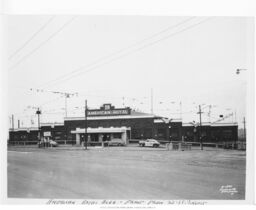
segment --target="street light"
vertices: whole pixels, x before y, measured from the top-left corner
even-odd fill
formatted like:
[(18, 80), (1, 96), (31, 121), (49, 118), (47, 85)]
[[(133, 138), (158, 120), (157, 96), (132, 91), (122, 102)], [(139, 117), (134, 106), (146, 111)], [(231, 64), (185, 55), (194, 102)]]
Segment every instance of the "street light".
[(36, 113), (38, 116), (38, 132), (39, 130), (38, 134), (38, 138), (39, 144), (38, 144), (40, 148), (41, 135), (40, 124), (40, 116), (41, 112), (39, 108), (38, 108), (36, 112)]
[(248, 69), (236, 69), (236, 74), (240, 74), (240, 71), (246, 71)]

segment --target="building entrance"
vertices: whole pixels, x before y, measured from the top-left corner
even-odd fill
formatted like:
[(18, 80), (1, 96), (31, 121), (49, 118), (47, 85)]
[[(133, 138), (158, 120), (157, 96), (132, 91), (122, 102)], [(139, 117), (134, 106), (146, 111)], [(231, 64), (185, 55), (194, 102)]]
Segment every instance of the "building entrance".
[(91, 137), (87, 139), (89, 140), (88, 141), (94, 142), (98, 142), (99, 140), (99, 134), (95, 133), (94, 133), (87, 135)]
[[(122, 139), (125, 143), (126, 144), (128, 144), (129, 140), (128, 130), (130, 135), (130, 128), (124, 127), (119, 127), (117, 128), (111, 127), (109, 128), (88, 128), (87, 131), (88, 139), (87, 137), (88, 143), (93, 142), (102, 142), (109, 141), (114, 138), (118, 138)], [(85, 130), (86, 129), (76, 128), (76, 130), (72, 131), (71, 132), (71, 133), (76, 135), (76, 144), (78, 145), (84, 140)]]

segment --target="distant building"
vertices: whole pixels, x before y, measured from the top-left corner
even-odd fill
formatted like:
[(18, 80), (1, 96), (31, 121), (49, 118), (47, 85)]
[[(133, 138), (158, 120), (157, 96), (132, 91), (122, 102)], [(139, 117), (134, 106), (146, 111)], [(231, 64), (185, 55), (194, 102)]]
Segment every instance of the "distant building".
[[(70, 117), (64, 118), (64, 123), (59, 123), (41, 124), (41, 136), (50, 135), (53, 140), (61, 141), (66, 140), (70, 143), (80, 144), (85, 138), (85, 124), (87, 128), (86, 131), (88, 142), (101, 142), (108, 141), (114, 138), (120, 138), (126, 141), (127, 143), (144, 139), (153, 138), (163, 142), (176, 141), (199, 142), (200, 132), (204, 142), (236, 142), (238, 137), (238, 127), (236, 123), (203, 123), (201, 129), (196, 125), (189, 123), (184, 123), (179, 119), (170, 119), (152, 114), (144, 113), (132, 110), (128, 107), (124, 108), (116, 108), (110, 104), (105, 104), (99, 109), (87, 110), (87, 119), (85, 122), (85, 116), (81, 117)], [(10, 141), (37, 141), (38, 137), (38, 129), (20, 129), (18, 130), (10, 130)]]

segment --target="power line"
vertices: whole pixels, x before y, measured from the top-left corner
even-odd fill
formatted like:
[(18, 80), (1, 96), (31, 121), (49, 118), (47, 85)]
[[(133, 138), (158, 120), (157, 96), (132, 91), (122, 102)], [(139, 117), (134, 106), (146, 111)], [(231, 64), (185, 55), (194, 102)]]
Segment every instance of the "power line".
[[(24, 89), (24, 93), (26, 91), (32, 92), (30, 91), (35, 91), (35, 93), (43, 93), (60, 94), (64, 95), (65, 92), (63, 91), (50, 90), (35, 88), (28, 87), (22, 86), (14, 86), (11, 88), (16, 88), (20, 90), (20, 89)], [(93, 94), (89, 94), (85, 92), (79, 91), (75, 91), (71, 94), (73, 95), (80, 96), (78, 95), (83, 96), (95, 97), (104, 98), (109, 98), (119, 100), (123, 98), (123, 96), (115, 96), (101, 95), (103, 94), (97, 95)], [(138, 103), (139, 99), (149, 99), (149, 97), (141, 96), (136, 97), (131, 97), (125, 96), (125, 99), (128, 99), (134, 101), (132, 102), (137, 101)]]
[(84, 92), (78, 91), (80, 92), (67, 92), (51, 90), (42, 89), (28, 88), (23, 87), (21, 88), (28, 89), (31, 91), (35, 91), (35, 93), (44, 93), (59, 94), (65, 96), (67, 95), (72, 96), (77, 96), (79, 95), (92, 97), (107, 98), (116, 99), (120, 100), (124, 98), (127, 99), (134, 101), (141, 101), (137, 98), (146, 99), (149, 97), (139, 97), (133, 98), (135, 97), (117, 96), (112, 96), (102, 95), (88, 94)]
[(40, 104), (37, 106), (29, 106), (29, 105), (23, 110), (26, 111), (29, 109), (38, 109), (36, 108), (41, 107), (48, 104), (58, 100), (62, 98), (63, 97), (57, 97), (53, 99), (52, 99)]
[(39, 45), (27, 54), (24, 56), (17, 62), (9, 68), (10, 71), (14, 69), (21, 63), (26, 59), (32, 55), (38, 50), (45, 44), (53, 38), (59, 33), (76, 18), (77, 17), (73, 17), (64, 24), (56, 31), (47, 38), (49, 39), (47, 39), (39, 44)]
[(49, 100), (39, 105), (39, 107), (43, 106), (56, 101), (61, 99), (63, 97), (57, 97), (51, 100)]
[(54, 20), (55, 16), (52, 16), (52, 17), (48, 19), (48, 21), (39, 28), (27, 41), (23, 43), (23, 45), (13, 52), (8, 58), (9, 60), (11, 59), (24, 48), (37, 36), (40, 32), (44, 29)]
[(111, 57), (125, 51), (142, 43), (159, 35), (177, 27), (185, 23), (186, 23), (195, 18), (196, 17), (191, 17), (174, 25), (167, 27), (167, 28), (160, 31), (148, 37), (138, 41), (133, 44), (129, 46), (116, 51), (108, 55), (102, 57), (89, 64), (82, 66), (76, 69), (71, 72), (61, 76), (44, 84), (39, 86), (39, 87), (43, 87), (51, 83), (70, 75), (71, 74), (78, 72), (85, 68), (92, 66), (100, 62), (101, 61)]
[[(31, 111), (39, 108), (38, 107), (42, 108), (41, 107), (43, 106), (58, 100), (62, 98), (60, 97), (56, 97), (58, 98), (55, 98), (51, 100), (45, 101), (47, 102), (42, 103), (37, 106), (31, 106), (29, 105), (25, 107), (22, 113), (21, 112), (17, 113), (12, 114), (14, 115), (19, 115), (19, 116), (24, 114), (24, 112)], [(26, 116), (30, 116), (28, 115), (23, 115)]]
[[(127, 53), (123, 54), (120, 56), (114, 58), (108, 61), (93, 67), (89, 68), (86, 70), (76, 70), (81, 72), (76, 72), (78, 73), (74, 75), (62, 80), (61, 82), (62, 82), (69, 80), (82, 74), (87, 73), (96, 69), (104, 65), (111, 63), (116, 60), (118, 60), (131, 54), (139, 51), (156, 44), (167, 39), (176, 35), (183, 32), (195, 27), (205, 22), (211, 18), (208, 18), (204, 20), (190, 26), (186, 28), (171, 34), (153, 42), (146, 44), (143, 46)], [(54, 85), (54, 83), (48, 86), (50, 86), (56, 85), (56, 83), (60, 82), (59, 79), (54, 80), (56, 81)], [(55, 82), (53, 81), (52, 81), (50, 82)], [(70, 74), (72, 74), (71, 72)]]

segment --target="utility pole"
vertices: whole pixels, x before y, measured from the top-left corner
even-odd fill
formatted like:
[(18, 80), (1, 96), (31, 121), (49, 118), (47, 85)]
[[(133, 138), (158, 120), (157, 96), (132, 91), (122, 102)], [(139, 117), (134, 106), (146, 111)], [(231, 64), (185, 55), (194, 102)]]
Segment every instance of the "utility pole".
[(244, 138), (246, 142), (246, 121), (244, 116), (243, 120), (244, 128)]
[(122, 97), (122, 104), (124, 108), (125, 106), (125, 97)]
[(64, 94), (65, 100), (65, 117), (69, 116), (68, 115), (67, 99), (68, 98), (72, 97), (70, 96), (75, 96), (76, 95), (77, 97), (78, 93), (74, 93), (60, 92), (55, 92), (53, 93)]
[(85, 148), (87, 151), (87, 126), (88, 128), (87, 121), (87, 100), (85, 100), (85, 128), (84, 143)]
[(180, 118), (182, 121), (182, 102), (180, 100)]
[(41, 135), (40, 126), (40, 116), (41, 112), (39, 108), (38, 109), (36, 112), (36, 113), (38, 116), (38, 134), (39, 148), (40, 146)]
[(55, 92), (53, 93), (63, 94), (65, 98), (65, 117), (69, 116), (68, 115), (67, 99), (67, 98), (71, 98), (70, 97), (75, 95), (76, 94), (78, 93), (74, 93), (60, 92)]
[(203, 112), (201, 110), (201, 105), (199, 105), (199, 112), (196, 114), (199, 114), (200, 126), (200, 132), (199, 136), (200, 140), (200, 147), (202, 151), (203, 149), (202, 134), (202, 124), (201, 115)]
[(69, 96), (66, 92), (65, 95), (65, 117), (67, 117), (67, 98), (69, 98)]
[(153, 88), (151, 88), (151, 114), (153, 114)]
[(20, 120), (18, 120), (18, 128), (20, 128)]
[(78, 96), (78, 93), (77, 92), (75, 93), (62, 92), (58, 91), (49, 91), (41, 89), (34, 89), (32, 88), (29, 90), (33, 91), (31, 90), (36, 90), (38, 92), (49, 92), (54, 94), (58, 94), (65, 97), (65, 116), (66, 118), (68, 114), (67, 107), (67, 98), (70, 98), (72, 96)]
[(12, 113), (12, 130), (14, 130), (14, 115)]
[(209, 105), (209, 110), (208, 115), (209, 123), (211, 123), (211, 111), (212, 105)]

